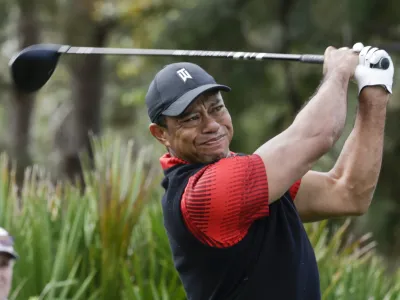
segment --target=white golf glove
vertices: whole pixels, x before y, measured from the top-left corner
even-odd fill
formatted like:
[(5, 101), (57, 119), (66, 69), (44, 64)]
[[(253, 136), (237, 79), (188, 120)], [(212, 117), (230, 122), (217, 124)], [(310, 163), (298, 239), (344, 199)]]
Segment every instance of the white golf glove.
[[(394, 72), (394, 68), (393, 63), (389, 55), (385, 50), (381, 50), (375, 47), (368, 46), (364, 47), (361, 43), (356, 43), (353, 47), (353, 51), (359, 52), (359, 64), (356, 68), (354, 77), (358, 84), (359, 94), (364, 87), (369, 86), (383, 86), (388, 93), (392, 94), (392, 89)], [(387, 58), (390, 63), (389, 67), (385, 70), (376, 68), (372, 68), (371, 65), (377, 64), (382, 58)]]

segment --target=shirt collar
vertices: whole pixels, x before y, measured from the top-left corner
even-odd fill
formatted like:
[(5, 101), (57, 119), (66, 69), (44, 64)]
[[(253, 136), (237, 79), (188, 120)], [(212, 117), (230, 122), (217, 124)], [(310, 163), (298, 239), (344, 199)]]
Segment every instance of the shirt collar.
[[(172, 156), (170, 153), (166, 153), (160, 157), (160, 163), (163, 170), (166, 170), (174, 166), (181, 164), (188, 164), (190, 163), (186, 161), (177, 157)], [(230, 152), (229, 157), (234, 156), (237, 154), (231, 151)]]

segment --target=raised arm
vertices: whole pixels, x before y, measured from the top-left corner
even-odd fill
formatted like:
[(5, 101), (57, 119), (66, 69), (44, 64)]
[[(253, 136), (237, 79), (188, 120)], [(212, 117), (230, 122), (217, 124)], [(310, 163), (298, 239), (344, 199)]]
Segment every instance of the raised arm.
[(358, 54), (347, 48), (337, 49), (330, 47), (325, 51), (324, 78), (320, 87), (315, 95), (298, 115), (290, 127), (280, 134), (267, 142), (254, 152), (261, 157), (265, 166), (268, 179), (269, 191), (269, 203), (273, 202), (280, 198), (290, 187), (296, 181), (303, 177), (320, 157), (328, 152), (341, 135), (346, 121), (348, 84), (354, 73), (358, 60)]
[(385, 118), (389, 94), (380, 87), (367, 87), (361, 92), (358, 111), (354, 128), (350, 134), (334, 167), (328, 172), (309, 171), (303, 178), (295, 203), (300, 216), (303, 222), (312, 222), (335, 217), (360, 215), (366, 212), (372, 200), (378, 180), (381, 167), (384, 139)]
[(360, 54), (360, 63), (356, 71), (356, 78), (360, 92), (358, 108), (354, 127), (348, 138), (334, 167), (328, 172), (320, 172), (310, 171), (304, 176), (298, 193), (295, 202), (298, 211), (303, 222), (319, 221), (328, 218), (360, 215), (366, 212), (372, 200), (377, 185), (381, 167), (384, 142), (384, 133), (387, 105), (392, 89), (394, 67), (392, 62), (387, 70), (370, 69), (370, 62), (374, 57), (378, 59), (382, 57), (390, 58), (386, 52), (366, 46)]

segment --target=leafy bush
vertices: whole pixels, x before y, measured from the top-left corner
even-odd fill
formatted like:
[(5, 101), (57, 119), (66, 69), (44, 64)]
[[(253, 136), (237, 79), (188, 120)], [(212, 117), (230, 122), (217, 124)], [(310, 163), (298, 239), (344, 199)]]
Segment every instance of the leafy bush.
[(400, 271), (392, 276), (386, 273), (385, 262), (374, 250), (375, 243), (371, 240), (371, 236), (368, 233), (361, 238), (351, 243), (347, 243), (343, 245), (344, 235), (350, 223), (349, 218), (340, 227), (335, 230), (335, 234), (329, 239), (327, 221), (310, 224), (305, 226), (309, 236), (310, 240), (314, 247), (320, 272), (322, 295), (322, 300), (400, 300)]
[(0, 182), (0, 223), (12, 232), (16, 240), (16, 247), (21, 256), (16, 265), (14, 276), (14, 291), (9, 299), (28, 299), (33, 296), (43, 299), (150, 299), (165, 294), (172, 296), (174, 292), (183, 293), (179, 283), (172, 285), (175, 274), (168, 255), (164, 252), (168, 245), (163, 237), (162, 221), (153, 213), (157, 202), (151, 200), (159, 198), (159, 189), (154, 185), (159, 185), (158, 166), (152, 164), (147, 160), (149, 149), (143, 149), (134, 155), (133, 142), (122, 146), (119, 140), (102, 139), (94, 140), (96, 171), (91, 171), (87, 168), (85, 172), (86, 190), (85, 194), (81, 196), (80, 189), (69, 184), (53, 184), (45, 172), (37, 167), (27, 170), (25, 184), (19, 198), (13, 184), (14, 180), (13, 173), (9, 174), (7, 170), (7, 157), (3, 154), (0, 160), (1, 177)]
[[(10, 299), (125, 299), (185, 300), (185, 294), (173, 264), (167, 238), (164, 231), (160, 201), (161, 193), (158, 161), (151, 162), (150, 149), (144, 148), (136, 153), (131, 142), (126, 145), (117, 139), (94, 140), (96, 171), (85, 169), (86, 192), (83, 196), (78, 188), (68, 184), (52, 183), (47, 173), (37, 167), (27, 170), (25, 184), (19, 197), (14, 184), (14, 174), (8, 172), (8, 161), (4, 153), (0, 158), (0, 224), (10, 230), (16, 239), (16, 245), (20, 258), (15, 267), (13, 292)], [(347, 223), (340, 227), (333, 238), (328, 239), (328, 230), (325, 222), (305, 225), (315, 249), (320, 269), (323, 299), (350, 300), (400, 300), (400, 274), (391, 277), (385, 274), (382, 260), (370, 249), (371, 244), (361, 245), (361, 241), (339, 248)]]

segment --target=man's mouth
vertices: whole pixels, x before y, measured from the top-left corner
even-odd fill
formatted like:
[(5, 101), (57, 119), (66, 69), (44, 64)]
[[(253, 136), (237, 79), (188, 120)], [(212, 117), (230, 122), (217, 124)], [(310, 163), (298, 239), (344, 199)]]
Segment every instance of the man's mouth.
[(223, 138), (226, 136), (224, 135), (220, 135), (220, 136), (210, 139), (203, 143), (201, 144), (204, 145), (211, 145), (218, 142)]

